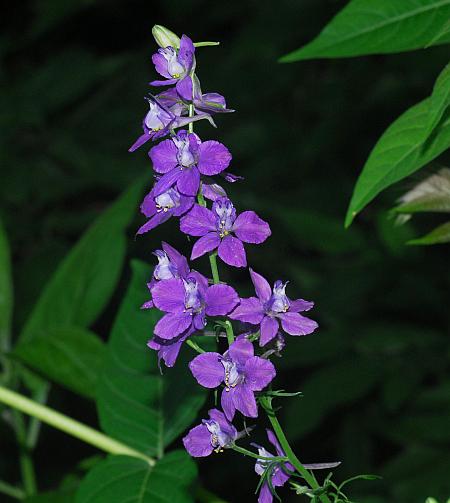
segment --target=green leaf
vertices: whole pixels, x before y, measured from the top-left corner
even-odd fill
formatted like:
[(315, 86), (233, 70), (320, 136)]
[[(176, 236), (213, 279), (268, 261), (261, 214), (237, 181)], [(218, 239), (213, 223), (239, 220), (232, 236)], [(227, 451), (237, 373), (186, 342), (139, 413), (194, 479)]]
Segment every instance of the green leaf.
[(102, 341), (93, 333), (85, 329), (74, 327), (53, 327), (33, 338), (32, 344), (25, 342), (19, 343), (14, 350), (14, 355), (34, 370), (51, 380), (66, 387), (83, 396), (94, 398), (98, 379), (101, 372), (105, 353), (105, 347)]
[(0, 222), (0, 349), (7, 351), (9, 347), (10, 328), (13, 304), (13, 290), (11, 273), (10, 254), (8, 239), (5, 230), (1, 221)]
[(422, 237), (408, 241), (407, 244), (412, 245), (429, 245), (449, 243), (450, 241), (450, 221), (437, 227), (429, 233)]
[(75, 503), (111, 503), (115, 502), (150, 503), (192, 503), (193, 499), (187, 489), (196, 477), (196, 466), (192, 459), (183, 451), (173, 451), (162, 458), (152, 467), (142, 460), (125, 456), (118, 456), (110, 457), (93, 468), (83, 480), (76, 495)]
[(53, 327), (70, 326), (87, 327), (97, 318), (107, 303), (114, 290), (120, 275), (126, 251), (126, 243), (125, 230), (136, 211), (143, 183), (140, 179), (128, 189), (107, 211), (102, 214), (86, 232), (62, 262), (46, 286), (20, 336), (22, 342), (31, 340), (41, 334), (48, 328)]
[(450, 62), (443, 70), (438, 77), (435, 83), (431, 97), (430, 104), (428, 128), (426, 132), (426, 138), (432, 132), (440, 120), (450, 104)]
[(450, 146), (450, 114), (447, 110), (429, 138), (426, 140), (426, 133), (429, 129), (428, 122), (431, 98), (429, 97), (408, 110), (389, 126), (375, 145), (357, 181), (347, 213), (344, 226), (349, 226), (358, 212), (359, 212), (384, 189), (413, 173), (435, 158)]
[[(139, 308), (149, 297), (146, 283), (151, 276), (151, 269), (141, 262), (132, 261), (133, 276), (116, 318), (108, 344), (108, 353), (97, 396), (98, 410), (102, 429), (108, 434), (147, 454), (161, 456), (165, 446), (171, 442), (193, 422), (206, 397), (206, 391), (197, 385), (187, 367), (186, 354), (192, 359), (193, 353), (191, 349), (186, 347), (181, 349), (181, 354), (174, 368), (166, 369), (162, 376), (157, 361), (157, 353), (147, 347), (147, 342), (152, 336), (154, 326), (162, 314), (155, 309), (143, 310)], [(215, 339), (204, 337), (205, 341)]]
[(24, 503), (74, 503), (75, 491), (73, 488), (72, 490), (68, 489), (69, 490), (58, 490), (46, 492), (39, 493), (32, 496), (28, 497), (24, 500), (23, 499)]
[(399, 1), (385, 0), (352, 0), (334, 17), (314, 40), (305, 46), (288, 54), (280, 59), (281, 63), (316, 58), (328, 58), (347, 57), (371, 54), (394, 53), (422, 48), (428, 45), (435, 45), (450, 42), (450, 35), (443, 30), (450, 16), (450, 0), (403, 0)]

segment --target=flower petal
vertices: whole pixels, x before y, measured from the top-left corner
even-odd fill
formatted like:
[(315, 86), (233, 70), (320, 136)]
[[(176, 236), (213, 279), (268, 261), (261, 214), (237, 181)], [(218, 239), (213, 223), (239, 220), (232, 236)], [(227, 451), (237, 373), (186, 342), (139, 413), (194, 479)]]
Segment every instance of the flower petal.
[(209, 232), (216, 230), (215, 223), (215, 217), (211, 210), (208, 209), (197, 204), (195, 204), (189, 213), (184, 216), (180, 221), (180, 230), (186, 234), (194, 236), (203, 236)]
[(238, 215), (233, 225), (233, 230), (238, 238), (244, 242), (249, 243), (259, 244), (265, 241), (271, 234), (271, 232), (269, 224), (263, 220), (253, 211), (246, 211)]
[(220, 238), (217, 232), (209, 232), (209, 233), (199, 238), (193, 247), (191, 255), (191, 261), (215, 249), (219, 246), (220, 242)]
[(227, 392), (227, 388), (224, 388), (222, 392), (221, 399), (221, 405), (226, 417), (229, 421), (232, 421), (234, 417), (235, 413), (235, 408), (232, 395), (234, 392), (235, 387), (228, 390)]
[(133, 152), (139, 148), (148, 141), (151, 140), (154, 135), (153, 134), (149, 132), (145, 132), (136, 140), (128, 150), (129, 152)]
[(164, 174), (170, 171), (175, 168), (178, 164), (177, 157), (177, 153), (178, 149), (174, 143), (171, 139), (166, 139), (161, 142), (150, 150), (148, 154), (153, 164), (153, 169), (158, 173)]
[(261, 323), (261, 334), (259, 342), (260, 346), (264, 346), (274, 338), (277, 334), (279, 327), (279, 321), (269, 316), (265, 316)]
[(239, 302), (239, 298), (235, 290), (230, 286), (223, 284), (217, 284), (211, 286), (207, 289), (205, 297), (206, 307), (206, 314), (210, 316), (225, 315), (229, 313)]
[(279, 315), (281, 322), (282, 327), (284, 331), (291, 335), (307, 335), (315, 331), (318, 326), (317, 322), (301, 315), (297, 313), (291, 312), (287, 312)]
[(210, 409), (208, 412), (210, 418), (218, 423), (222, 432), (226, 433), (231, 439), (236, 439), (237, 435), (237, 431), (235, 427), (227, 420), (225, 414), (217, 409)]
[(185, 256), (184, 256), (174, 248), (166, 242), (162, 242), (162, 247), (164, 251), (167, 255), (172, 263), (176, 266), (177, 270), (180, 277), (186, 277), (189, 273), (189, 267), (188, 262)]
[(195, 427), (191, 429), (187, 435), (183, 439), (183, 443), (188, 453), (193, 457), (205, 457), (209, 455), (213, 452), (213, 447), (211, 443), (211, 434), (206, 426), (202, 424)]
[(248, 298), (241, 298), (239, 306), (228, 316), (232, 319), (250, 323), (256, 325), (260, 324), (264, 316), (263, 308), (261, 302), (258, 298), (254, 297)]
[(163, 55), (158, 52), (152, 55), (152, 61), (155, 66), (156, 71), (162, 76), (167, 78), (171, 78), (171, 75), (169, 73), (167, 68), (168, 66), (167, 60), (165, 59)]
[(185, 288), (182, 280), (178, 278), (173, 278), (160, 281), (152, 288), (152, 298), (156, 307), (163, 311), (173, 313), (182, 313), (185, 308), (184, 302), (185, 300)]
[(268, 429), (266, 429), (267, 436), (270, 443), (275, 447), (277, 454), (277, 456), (283, 457), (286, 455), (285, 454), (280, 445), (276, 436), (272, 430)]
[(172, 215), (172, 212), (168, 211), (169, 212), (161, 212), (156, 214), (152, 217), (144, 224), (138, 229), (137, 234), (140, 235), (149, 231), (168, 220)]
[(291, 300), (290, 303), (289, 311), (294, 312), (298, 312), (307, 311), (314, 307), (314, 302), (310, 301), (307, 301), (303, 299), (297, 299), (295, 300)]
[(218, 248), (218, 255), (223, 261), (229, 265), (236, 267), (245, 267), (247, 264), (245, 250), (242, 242), (238, 239), (228, 234), (221, 242)]
[(193, 97), (193, 88), (192, 79), (190, 75), (187, 75), (182, 79), (178, 81), (176, 85), (176, 89), (179, 95), (183, 100), (188, 101), (192, 101)]
[(273, 503), (273, 496), (271, 491), (267, 482), (264, 482), (261, 486), (258, 498), (258, 503)]
[(182, 172), (178, 166), (162, 176), (155, 184), (153, 188), (153, 192), (155, 197), (169, 190), (177, 181), (180, 176), (181, 176)]
[(140, 206), (140, 211), (148, 218), (154, 215), (157, 211), (156, 205), (154, 199), (155, 196), (152, 190), (151, 192), (147, 193), (142, 202)]
[(236, 340), (231, 344), (229, 348), (228, 353), (232, 360), (238, 363), (243, 366), (247, 361), (254, 356), (254, 349), (253, 344), (248, 340), (243, 337)]
[(276, 374), (275, 366), (269, 360), (256, 356), (251, 357), (245, 364), (244, 371), (246, 377), (245, 382), (252, 391), (260, 391), (266, 387), (273, 379)]
[(198, 191), (200, 183), (200, 174), (197, 168), (195, 166), (188, 169), (183, 169), (180, 175), (177, 180), (177, 187), (180, 193), (189, 196), (195, 196)]
[(216, 388), (221, 384), (224, 378), (224, 367), (220, 361), (221, 355), (214, 352), (206, 352), (197, 356), (189, 363), (189, 367), (194, 377), (201, 386), (208, 388)]
[(255, 288), (256, 293), (258, 297), (261, 301), (263, 303), (267, 302), (270, 299), (272, 292), (270, 285), (266, 279), (261, 275), (250, 268), (250, 274), (252, 282)]
[(192, 325), (192, 319), (189, 313), (180, 313), (176, 314), (172, 313), (168, 313), (159, 320), (154, 329), (154, 334), (160, 338), (166, 340), (170, 340), (176, 337), (181, 334), (186, 330)]
[(194, 203), (195, 199), (194, 197), (186, 196), (182, 194), (180, 194), (180, 199), (179, 206), (173, 208), (173, 215), (176, 216), (181, 216), (191, 209)]
[(232, 393), (232, 398), (235, 408), (243, 414), (243, 416), (256, 418), (258, 414), (257, 406), (254, 394), (250, 387), (245, 384), (241, 384), (230, 390), (230, 393)]
[(211, 140), (202, 143), (199, 147), (199, 153), (198, 168), (201, 173), (205, 175), (215, 175), (226, 169), (229, 165), (232, 158), (231, 154), (227, 148), (221, 143), (217, 141)]
[(178, 55), (178, 59), (189, 73), (192, 68), (194, 60), (195, 47), (191, 39), (187, 35), (183, 34), (180, 40), (180, 45)]

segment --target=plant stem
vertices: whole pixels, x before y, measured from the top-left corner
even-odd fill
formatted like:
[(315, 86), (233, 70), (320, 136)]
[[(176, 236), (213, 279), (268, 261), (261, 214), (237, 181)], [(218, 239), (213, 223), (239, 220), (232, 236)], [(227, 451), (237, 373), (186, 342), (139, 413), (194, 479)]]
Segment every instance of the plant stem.
[(25, 492), (20, 488), (11, 485), (3, 481), (0, 481), (0, 492), (9, 496), (16, 499), (21, 500), (25, 499)]
[(186, 342), (186, 344), (192, 348), (200, 354), (205, 353), (205, 350), (204, 350), (196, 343), (190, 339), (187, 339)]
[(273, 456), (269, 457), (261, 456), (260, 455), (241, 447), (234, 444), (231, 448), (237, 452), (238, 452), (246, 456), (252, 457), (252, 458), (260, 460), (275, 461), (288, 461), (288, 457)]
[(229, 346), (234, 342), (234, 333), (232, 325), (230, 321), (226, 319), (225, 324), (225, 328), (227, 336), (227, 338)]
[[(194, 105), (191, 103), (189, 106), (189, 117), (193, 117), (194, 115)], [(190, 122), (188, 125), (188, 129), (189, 133), (193, 133), (194, 127), (193, 122)]]
[[(268, 413), (268, 416), (274, 431), (279, 442), (288, 459), (298, 472), (310, 486), (313, 490), (321, 488), (320, 486), (313, 474), (312, 474), (304, 467), (295, 454), (292, 449), (274, 412)], [(327, 495), (323, 494), (319, 496), (321, 503), (331, 503)], [(270, 400), (268, 404), (271, 408)]]
[(106, 452), (118, 455), (126, 455), (146, 460), (151, 467), (155, 464), (155, 460), (140, 452), (92, 428), (81, 423), (46, 406), (37, 403), (22, 395), (8, 389), (0, 385), (0, 401), (13, 408), (38, 419), (47, 424)]
[(209, 260), (210, 262), (213, 279), (214, 284), (218, 284), (220, 281), (218, 270), (216, 256), (217, 258), (217, 253), (210, 253), (209, 256)]
[(20, 468), (23, 486), (26, 496), (31, 496), (37, 492), (37, 487), (33, 461), (29, 450), (26, 443), (26, 437), (27, 433), (23, 415), (15, 409), (13, 413), (16, 436), (19, 445), (20, 453), (19, 457), (20, 463)]

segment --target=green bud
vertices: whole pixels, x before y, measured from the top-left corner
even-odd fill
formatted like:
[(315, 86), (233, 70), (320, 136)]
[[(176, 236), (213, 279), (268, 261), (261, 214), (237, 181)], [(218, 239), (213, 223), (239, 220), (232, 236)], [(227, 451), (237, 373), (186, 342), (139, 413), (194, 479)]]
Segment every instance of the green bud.
[(431, 497), (427, 498), (427, 499), (425, 503), (439, 503), (436, 501), (437, 500)]
[(156, 42), (160, 47), (165, 48), (169, 46), (178, 49), (180, 46), (180, 38), (174, 33), (168, 29), (161, 25), (155, 25), (152, 29), (152, 34)]

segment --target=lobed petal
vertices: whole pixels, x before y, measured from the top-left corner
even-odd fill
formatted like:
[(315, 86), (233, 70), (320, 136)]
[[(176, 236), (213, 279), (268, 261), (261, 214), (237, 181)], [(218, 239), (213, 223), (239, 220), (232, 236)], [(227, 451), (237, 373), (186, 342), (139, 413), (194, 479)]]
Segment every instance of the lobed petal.
[(158, 173), (164, 174), (172, 170), (178, 165), (177, 156), (178, 149), (174, 143), (171, 139), (166, 139), (161, 142), (150, 150), (148, 154), (153, 164), (153, 169)]
[(240, 321), (250, 323), (254, 325), (259, 325), (264, 317), (263, 307), (260, 300), (254, 296), (249, 298), (241, 298), (239, 306), (229, 315), (229, 318)]
[(208, 209), (197, 204), (195, 204), (189, 213), (184, 216), (180, 221), (180, 230), (186, 234), (194, 236), (203, 236), (209, 232), (216, 230), (215, 223), (215, 217), (211, 210)]
[(236, 267), (246, 267), (247, 263), (246, 259), (246, 255), (244, 247), (240, 240), (230, 235), (226, 235), (222, 240), (218, 248), (218, 254), (221, 259), (227, 264)]
[(254, 348), (252, 343), (246, 338), (242, 337), (234, 341), (229, 347), (228, 354), (234, 362), (236, 362), (243, 366), (248, 360), (254, 356)]
[(195, 427), (191, 429), (187, 435), (183, 439), (183, 443), (188, 453), (193, 457), (205, 457), (209, 455), (213, 452), (213, 447), (211, 443), (211, 434), (206, 426), (202, 424)]
[(216, 388), (221, 384), (224, 378), (224, 368), (220, 360), (222, 356), (214, 352), (206, 352), (197, 356), (189, 363), (189, 367), (194, 377), (201, 386), (208, 388)]
[(152, 288), (152, 298), (155, 305), (160, 310), (171, 313), (183, 313), (185, 307), (184, 303), (185, 299), (185, 288), (182, 280), (178, 278), (173, 278), (160, 281)]
[(281, 324), (284, 331), (291, 335), (297, 336), (310, 334), (315, 331), (318, 326), (317, 322), (301, 315), (298, 313), (291, 312), (287, 312), (278, 315), (281, 320)]
[(252, 391), (260, 391), (266, 387), (273, 379), (276, 375), (276, 371), (274, 365), (268, 360), (254, 355), (253, 357), (247, 360), (244, 368), (245, 378), (245, 382)]
[(206, 292), (205, 297), (206, 306), (205, 310), (207, 315), (211, 316), (226, 315), (239, 303), (239, 298), (235, 290), (230, 286), (223, 284), (217, 284), (209, 287)]
[(245, 384), (241, 384), (230, 390), (232, 397), (233, 403), (236, 410), (240, 411), (244, 416), (249, 417), (256, 418), (258, 414), (257, 406), (255, 398), (254, 393), (250, 387)]
[(194, 166), (187, 169), (183, 169), (180, 175), (177, 180), (177, 187), (180, 193), (189, 196), (196, 196), (199, 188), (200, 182), (200, 174), (197, 168)]
[(202, 174), (211, 176), (220, 173), (228, 167), (232, 158), (231, 154), (227, 148), (221, 143), (217, 141), (211, 140), (202, 143), (199, 147), (199, 152), (198, 169)]
[(192, 323), (192, 318), (189, 313), (180, 313), (176, 314), (172, 313), (168, 313), (159, 320), (154, 329), (154, 334), (161, 339), (170, 340), (175, 338), (191, 327)]
[(294, 300), (291, 300), (290, 303), (289, 311), (294, 312), (298, 312), (307, 311), (314, 307), (314, 302), (310, 301), (307, 301), (303, 299), (298, 299)]
[(271, 234), (271, 232), (269, 224), (263, 220), (253, 211), (246, 211), (237, 216), (233, 226), (233, 230), (237, 237), (244, 242), (248, 243), (259, 244), (265, 241)]

